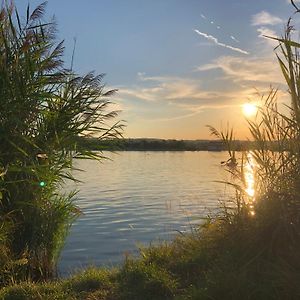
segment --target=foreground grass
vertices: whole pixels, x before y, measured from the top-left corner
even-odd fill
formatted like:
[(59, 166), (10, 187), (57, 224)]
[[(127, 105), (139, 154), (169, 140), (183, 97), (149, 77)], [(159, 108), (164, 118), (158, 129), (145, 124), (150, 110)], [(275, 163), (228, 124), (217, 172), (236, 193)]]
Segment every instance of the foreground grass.
[[(66, 279), (43, 283), (21, 283), (0, 289), (0, 299), (83, 299), (105, 299), (109, 300), (128, 299), (132, 300), (139, 299), (145, 300), (150, 299), (251, 299), (300, 299), (300, 288), (298, 284), (300, 279), (300, 261), (298, 255), (300, 247), (296, 244), (285, 243), (285, 237), (278, 224), (268, 224), (268, 226), (260, 226), (259, 218), (246, 221), (234, 218), (229, 222), (220, 219), (207, 223), (196, 233), (178, 236), (172, 243), (149, 247), (141, 250), (141, 254), (139, 259), (126, 258), (122, 266), (115, 269), (91, 268)], [(263, 229), (258, 231), (258, 226)]]

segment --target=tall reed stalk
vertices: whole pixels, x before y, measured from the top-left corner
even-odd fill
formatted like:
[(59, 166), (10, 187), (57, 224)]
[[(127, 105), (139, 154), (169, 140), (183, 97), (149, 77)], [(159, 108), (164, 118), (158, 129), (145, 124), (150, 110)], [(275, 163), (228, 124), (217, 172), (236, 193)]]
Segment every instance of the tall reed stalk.
[[(296, 280), (300, 264), (299, 252), (300, 248), (300, 117), (300, 58), (299, 54), (300, 44), (294, 41), (291, 34), (293, 30), (290, 19), (287, 25), (284, 36), (280, 38), (275, 38), (279, 44), (276, 49), (276, 53), (283, 76), (287, 84), (290, 97), (290, 104), (284, 105), (278, 101), (278, 89), (271, 88), (268, 94), (262, 95), (256, 118), (247, 120), (250, 134), (250, 139), (254, 145), (251, 155), (255, 162), (255, 196), (250, 197), (246, 190), (245, 171), (247, 153), (242, 155), (242, 159), (239, 164), (228, 169), (235, 178), (230, 184), (236, 191), (236, 207), (232, 211), (231, 207), (225, 210), (224, 215), (225, 222), (230, 228), (232, 234), (239, 236), (239, 243), (243, 243), (248, 246), (243, 249), (244, 263), (243, 271), (251, 265), (256, 267), (260, 264), (268, 265), (269, 270), (274, 270), (267, 275), (268, 269), (263, 270), (266, 274), (264, 279), (268, 278), (270, 287), (276, 282), (281, 285), (283, 290), (278, 293), (282, 295), (294, 295), (299, 293)], [(220, 132), (210, 126), (211, 133), (224, 141), (229, 147), (229, 155), (233, 157), (234, 140), (233, 135), (230, 131)], [(277, 270), (278, 274), (273, 271)]]
[(78, 136), (95, 136), (102, 140), (121, 137), (123, 125), (118, 122), (109, 127), (106, 123), (117, 116), (117, 111), (109, 111), (110, 98), (116, 90), (106, 90), (101, 82), (103, 75), (88, 74), (80, 77), (72, 71), (65, 68), (63, 59), (64, 47), (62, 42), (56, 43), (55, 33), (56, 29), (53, 23), (44, 23), (43, 18), (46, 2), (31, 11), (28, 5), (25, 19), (20, 17), (13, 4), (3, 6), (0, 12), (0, 206), (0, 234), (6, 232), (8, 215), (10, 225), (5, 244), (12, 259), (26, 258), (26, 262), (21, 269), (19, 277), (37, 279), (48, 278), (55, 275), (57, 260), (69, 227), (77, 216), (79, 211), (73, 202), (74, 193), (64, 195), (59, 192), (66, 179), (76, 180), (72, 177), (73, 158), (86, 158), (99, 160), (103, 157), (101, 153), (95, 153), (83, 148), (77, 144)]

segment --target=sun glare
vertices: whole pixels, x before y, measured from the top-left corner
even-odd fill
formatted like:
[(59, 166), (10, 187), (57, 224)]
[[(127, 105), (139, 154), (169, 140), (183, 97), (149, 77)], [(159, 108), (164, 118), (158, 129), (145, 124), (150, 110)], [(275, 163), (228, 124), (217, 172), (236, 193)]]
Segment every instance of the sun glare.
[(243, 104), (243, 114), (247, 117), (251, 117), (255, 115), (256, 115), (257, 111), (257, 106), (253, 103), (247, 103)]

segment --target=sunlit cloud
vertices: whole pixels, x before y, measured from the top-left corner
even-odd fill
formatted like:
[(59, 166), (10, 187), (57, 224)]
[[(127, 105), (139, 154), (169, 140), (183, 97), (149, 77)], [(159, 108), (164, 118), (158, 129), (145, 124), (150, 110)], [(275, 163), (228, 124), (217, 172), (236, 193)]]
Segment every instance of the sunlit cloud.
[(270, 25), (274, 25), (283, 23), (284, 21), (280, 18), (271, 14), (270, 13), (265, 11), (262, 11), (252, 16), (252, 24), (253, 26)]
[[(255, 80), (255, 74), (258, 74), (261, 70), (257, 71), (256, 67), (262, 65), (263, 60), (255, 62), (250, 60), (250, 64), (244, 64), (243, 58), (225, 57), (222, 60), (214, 61), (213, 64), (203, 66), (202, 69), (210, 70), (214, 68), (221, 71), (222, 77), (229, 88), (224, 89), (216, 86), (207, 87), (204, 81), (199, 79), (176, 76), (148, 76), (144, 73), (140, 72), (137, 76), (137, 82), (135, 86), (119, 87), (118, 95), (122, 100), (124, 104), (129, 105), (130, 110), (125, 112), (125, 117), (131, 120), (128, 131), (131, 136), (149, 136), (150, 132), (149, 127), (157, 126), (159, 128), (163, 127), (165, 131), (159, 131), (154, 135), (157, 137), (190, 138), (199, 138), (198, 131), (190, 131), (192, 124), (197, 124), (201, 130), (207, 124), (212, 124), (218, 126), (224, 121), (240, 128), (238, 138), (244, 138), (247, 134), (242, 111), (242, 104), (249, 101), (259, 101), (261, 96), (254, 87), (258, 87), (258, 91), (262, 94), (268, 94), (270, 87), (270, 82), (266, 83), (267, 77), (271, 75), (272, 70), (263, 77), (256, 78), (263, 81), (264, 86), (247, 80)], [(288, 101), (287, 92), (284, 98), (282, 92), (279, 93), (280, 100), (285, 99)], [(269, 62), (271, 65), (264, 64), (261, 68), (277, 65)], [(241, 65), (240, 69), (235, 65)], [(177, 131), (173, 130), (177, 127)]]
[(242, 58), (238, 57), (230, 56), (222, 56), (212, 62), (212, 63), (203, 65), (197, 68), (198, 71), (205, 71), (217, 69), (221, 70), (227, 78), (229, 78), (236, 82), (248, 81), (248, 82), (268, 84), (281, 84), (284, 82), (276, 58), (269, 58), (265, 57), (261, 58), (250, 58), (246, 60)]
[(115, 100), (117, 98), (118, 100), (118, 102), (114, 102), (110, 103), (109, 108), (112, 111), (120, 111), (118, 112), (126, 110), (126, 108), (124, 104), (120, 102), (120, 101), (117, 96), (116, 98), (115, 96)]
[[(124, 88), (120, 87), (120, 96), (126, 99), (135, 99), (141, 101), (141, 100), (152, 105), (168, 105), (182, 109), (182, 114), (187, 116), (191, 114), (198, 113), (206, 109), (220, 109), (240, 105), (240, 99), (245, 99), (255, 94), (256, 90), (253, 88), (244, 88), (236, 87), (226, 91), (220, 90), (204, 90), (202, 86), (203, 84), (199, 80), (176, 77), (161, 76), (155, 77), (148, 77), (144, 75), (142, 75), (141, 86), (137, 86)], [(148, 83), (148, 80), (152, 84), (151, 88), (145, 88), (144, 85)]]
[(160, 118), (156, 119), (157, 122), (166, 122), (179, 120), (187, 118), (193, 117), (197, 115), (202, 112), (204, 111), (200, 108), (199, 107), (198, 111), (197, 111), (190, 113), (184, 114), (186, 113), (170, 117)]
[(182, 104), (184, 105), (178, 105), (181, 109), (183, 113), (175, 116), (157, 119), (156, 121), (166, 122), (171, 121), (184, 119), (193, 117), (202, 113), (209, 109), (216, 110), (221, 110), (227, 108), (233, 108), (239, 106), (235, 104), (233, 105), (225, 105), (221, 104), (221, 105), (216, 104), (212, 105), (186, 105)]
[[(158, 76), (148, 77), (143, 73), (138, 73), (138, 77), (141, 83), (141, 84), (129, 88), (127, 87), (119, 87), (120, 92), (125, 98), (132, 97), (149, 102), (168, 102), (172, 103), (198, 100), (205, 99), (214, 99), (221, 95), (214, 91), (207, 91), (202, 88), (200, 80), (182, 78), (178, 77)], [(146, 84), (151, 86), (145, 87)]]
[[(177, 103), (177, 107), (180, 108), (181, 113), (175, 116), (163, 118), (160, 118), (156, 121), (169, 121), (182, 119), (186, 118), (190, 118), (205, 112), (209, 110), (213, 110), (217, 113), (221, 113), (225, 110), (230, 110), (241, 111), (244, 103), (248, 101), (255, 101), (258, 103), (262, 99), (262, 95), (268, 95), (270, 88), (263, 89), (259, 92), (253, 88), (246, 88), (244, 89), (234, 90), (220, 93), (213, 101), (202, 104), (203, 103)], [(283, 92), (279, 91), (277, 96), (288, 96)]]
[(265, 41), (272, 46), (274, 46), (274, 47), (278, 45), (278, 41), (275, 40), (268, 37), (277, 37), (277, 33), (273, 30), (269, 28), (265, 27), (261, 27), (257, 29), (258, 34), (259, 33), (258, 37), (265, 39), (263, 40)]
[(219, 46), (224, 47), (233, 51), (234, 51), (247, 55), (250, 53), (242, 49), (228, 45), (218, 41), (219, 40), (215, 37), (206, 33), (200, 32), (199, 30), (195, 29), (194, 30), (198, 35), (202, 36), (215, 44)]

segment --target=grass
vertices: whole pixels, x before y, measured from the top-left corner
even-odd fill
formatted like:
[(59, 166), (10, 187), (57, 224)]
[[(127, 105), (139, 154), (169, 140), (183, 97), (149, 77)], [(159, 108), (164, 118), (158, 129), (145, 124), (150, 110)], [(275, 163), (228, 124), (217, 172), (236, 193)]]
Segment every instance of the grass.
[(300, 299), (300, 288), (298, 284), (300, 277), (300, 261), (295, 250), (300, 250), (300, 247), (291, 249), (289, 244), (283, 244), (279, 250), (275, 244), (273, 249), (266, 240), (260, 239), (269, 233), (259, 231), (260, 224), (256, 222), (249, 224), (237, 224), (236, 217), (232, 217), (232, 224), (220, 219), (208, 222), (195, 233), (178, 236), (173, 242), (145, 248), (140, 250), (140, 258), (136, 259), (127, 257), (122, 266), (114, 269), (92, 268), (78, 273), (67, 279), (40, 283), (24, 282), (0, 289), (0, 299), (104, 299), (108, 300), (161, 299), (256, 299)]

